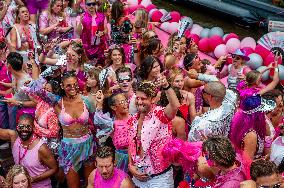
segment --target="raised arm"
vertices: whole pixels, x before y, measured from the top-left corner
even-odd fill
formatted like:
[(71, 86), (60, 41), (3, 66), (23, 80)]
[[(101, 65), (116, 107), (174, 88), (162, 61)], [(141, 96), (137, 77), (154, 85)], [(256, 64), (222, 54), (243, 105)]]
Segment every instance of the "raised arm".
[(176, 95), (174, 90), (172, 89), (170, 84), (168, 82), (166, 77), (162, 74), (158, 76), (157, 79), (156, 85), (161, 87), (164, 91), (165, 90), (166, 95), (169, 102), (169, 103), (165, 108), (165, 115), (170, 119), (174, 119), (174, 118), (176, 115), (177, 111), (180, 106), (179, 100), (178, 99)]
[(259, 94), (262, 95), (267, 92), (272, 90), (276, 87), (279, 82), (279, 73), (278, 62), (278, 58), (282, 58), (280, 56), (276, 56), (275, 59), (274, 63), (275, 65), (273, 78), (272, 82), (271, 82), (264, 88), (259, 91)]

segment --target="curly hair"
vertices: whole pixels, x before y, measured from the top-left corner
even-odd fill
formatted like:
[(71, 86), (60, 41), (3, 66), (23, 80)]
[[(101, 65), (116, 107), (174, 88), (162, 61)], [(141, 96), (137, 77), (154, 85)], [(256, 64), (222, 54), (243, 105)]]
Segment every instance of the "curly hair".
[(173, 84), (173, 83), (175, 79), (178, 75), (182, 75), (184, 77), (185, 76), (183, 70), (181, 68), (177, 68), (176, 67), (172, 68), (169, 72), (170, 77), (168, 79), (169, 83)]
[(265, 176), (270, 176), (276, 173), (277, 174), (278, 174), (278, 170), (276, 165), (272, 161), (268, 161), (263, 159), (260, 159), (253, 162), (252, 163), (250, 169), (250, 173), (252, 180), (256, 181), (257, 178)]
[(146, 96), (152, 98), (156, 97), (157, 95), (157, 89), (155, 84), (150, 81), (143, 81), (139, 84), (138, 85), (136, 91), (139, 91), (145, 93)]
[(223, 167), (228, 168), (233, 166), (235, 162), (236, 158), (236, 154), (235, 150), (232, 145), (229, 139), (228, 139), (224, 137), (209, 137), (204, 143), (203, 141), (202, 149), (203, 151), (207, 151), (209, 154), (209, 158), (211, 159), (217, 164)]
[(5, 187), (8, 188), (12, 188), (13, 186), (13, 181), (14, 177), (20, 174), (22, 174), (26, 176), (28, 181), (28, 188), (29, 188), (33, 187), (31, 185), (31, 178), (27, 170), (24, 166), (19, 165), (16, 165), (12, 166), (7, 175), (5, 182)]
[(115, 154), (112, 148), (108, 146), (104, 146), (99, 148), (98, 148), (96, 152), (96, 158), (100, 158), (104, 159), (105, 158), (112, 157), (113, 163), (115, 160)]

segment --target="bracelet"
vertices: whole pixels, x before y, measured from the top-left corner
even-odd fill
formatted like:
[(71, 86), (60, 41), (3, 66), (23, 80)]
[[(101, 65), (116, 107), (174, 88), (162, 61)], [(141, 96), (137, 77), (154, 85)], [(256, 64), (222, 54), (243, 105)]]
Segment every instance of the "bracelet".
[(44, 50), (43, 49), (42, 54), (45, 56), (47, 56), (47, 52)]
[(19, 105), (18, 105), (21, 109), (23, 106), (23, 102), (21, 101), (19, 101)]
[(171, 84), (169, 84), (168, 87), (164, 88), (163, 86), (162, 89), (163, 90), (167, 90), (171, 88)]

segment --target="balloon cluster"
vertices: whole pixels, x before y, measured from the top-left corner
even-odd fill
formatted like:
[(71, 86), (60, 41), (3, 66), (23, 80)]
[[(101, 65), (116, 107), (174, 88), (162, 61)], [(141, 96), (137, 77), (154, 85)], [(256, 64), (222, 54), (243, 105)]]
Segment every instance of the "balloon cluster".
[[(266, 67), (274, 61), (274, 54), (262, 46), (256, 43), (256, 41), (251, 37), (246, 37), (241, 40), (237, 34), (233, 33), (224, 34), (223, 28), (218, 27), (208, 28), (204, 28), (198, 24), (194, 24), (191, 18), (184, 16), (182, 16), (179, 12), (175, 11), (168, 12), (167, 10), (163, 9), (158, 9), (158, 7), (152, 4), (151, 0), (127, 0), (128, 5), (129, 9), (127, 12), (132, 13), (140, 8), (144, 8), (148, 12), (150, 21), (155, 22), (160, 22), (160, 29), (161, 29), (171, 34), (175, 32), (180, 32), (181, 25), (187, 25), (182, 32), (186, 38), (192, 38), (198, 46), (200, 51), (205, 53), (216, 58), (227, 55), (234, 52), (235, 50), (240, 48), (244, 51), (246, 55), (250, 57), (250, 61), (246, 63), (251, 69), (257, 70), (261, 70)], [(281, 75), (283, 75), (279, 80), (284, 80), (284, 66), (281, 65), (279, 69)], [(263, 80), (269, 80), (269, 72), (264, 74)], [(182, 24), (185, 20), (190, 23), (186, 24)], [(282, 60), (279, 60), (279, 64), (281, 64)]]

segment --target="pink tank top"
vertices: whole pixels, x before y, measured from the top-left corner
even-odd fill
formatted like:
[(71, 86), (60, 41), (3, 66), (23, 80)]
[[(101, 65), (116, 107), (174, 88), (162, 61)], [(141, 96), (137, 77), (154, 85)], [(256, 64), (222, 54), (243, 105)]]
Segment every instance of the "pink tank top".
[(114, 130), (113, 139), (113, 143), (116, 149), (127, 149), (128, 147), (128, 133), (129, 127), (127, 123), (128, 119), (126, 120), (115, 120), (114, 123)]
[[(48, 167), (44, 166), (39, 160), (38, 152), (40, 148), (44, 142), (41, 139), (38, 143), (38, 144), (31, 149), (26, 152), (26, 154), (23, 159), (19, 162), (20, 156), (22, 157), (23, 156), (25, 152), (25, 148), (22, 147), (20, 143), (20, 138), (18, 137), (15, 142), (12, 149), (13, 159), (14, 157), (15, 164), (19, 164), (27, 168), (28, 171), (31, 177), (34, 177), (39, 175), (47, 171), (48, 169)], [(35, 188), (51, 188), (51, 180), (49, 179), (44, 180), (39, 182), (32, 183), (32, 187)]]
[(124, 172), (116, 168), (114, 168), (114, 173), (112, 178), (107, 180), (103, 179), (98, 170), (97, 169), (95, 174), (94, 181), (94, 187), (97, 188), (104, 188), (108, 187), (115, 188), (120, 188), (122, 182), (128, 175)]

